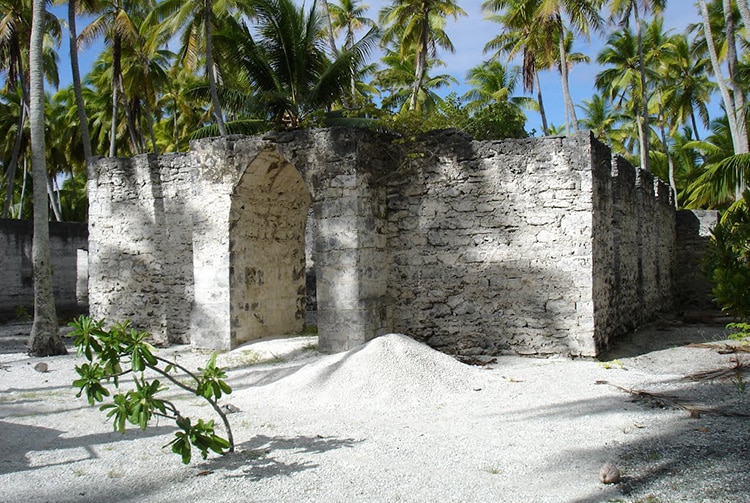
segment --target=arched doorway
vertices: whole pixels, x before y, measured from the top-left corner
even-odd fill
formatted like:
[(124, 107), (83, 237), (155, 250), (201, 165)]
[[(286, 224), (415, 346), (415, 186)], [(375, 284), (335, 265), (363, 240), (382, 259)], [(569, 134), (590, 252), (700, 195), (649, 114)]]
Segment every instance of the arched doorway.
[(311, 196), (299, 172), (274, 149), (267, 149), (260, 152), (249, 164), (232, 193), (229, 220), (229, 232), (231, 348), (257, 338), (300, 333), (304, 329), (305, 315), (305, 228), (311, 203)]

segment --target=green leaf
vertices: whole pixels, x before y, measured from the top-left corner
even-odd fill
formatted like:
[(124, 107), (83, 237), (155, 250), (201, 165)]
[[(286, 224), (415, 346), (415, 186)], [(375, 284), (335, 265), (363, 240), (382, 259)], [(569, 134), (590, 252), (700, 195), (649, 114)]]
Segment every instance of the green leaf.
[(96, 402), (100, 402), (104, 396), (109, 396), (109, 391), (100, 382), (107, 377), (105, 371), (98, 363), (91, 364), (86, 363), (75, 367), (76, 372), (79, 374), (80, 378), (73, 381), (72, 385), (80, 389), (76, 396), (80, 397), (84, 392), (90, 405), (94, 405)]

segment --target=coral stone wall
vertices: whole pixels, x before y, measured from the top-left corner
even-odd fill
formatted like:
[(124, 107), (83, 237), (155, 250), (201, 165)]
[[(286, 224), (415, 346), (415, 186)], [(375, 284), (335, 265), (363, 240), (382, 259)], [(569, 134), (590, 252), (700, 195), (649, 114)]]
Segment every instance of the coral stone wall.
[(377, 214), (383, 214), (385, 191), (371, 186), (386, 166), (380, 159), (388, 156), (388, 146), (362, 131), (341, 129), (272, 134), (265, 137), (231, 137), (193, 142), (190, 153), (163, 157), (141, 156), (131, 159), (101, 159), (90, 174), (91, 282), (92, 316), (113, 321), (129, 319), (138, 327), (151, 331), (158, 340), (189, 342), (199, 347), (226, 349), (259, 337), (301, 332), (305, 314), (305, 226), (311, 206), (314, 221), (311, 250), (317, 278), (317, 322), (323, 351), (340, 351), (386, 332), (384, 300), (387, 274), (385, 239), (378, 231)]
[[(0, 219), (0, 297), (0, 320), (12, 319), (23, 311), (30, 315), (33, 313), (33, 283), (32, 260), (33, 225), (31, 221)], [(78, 275), (85, 266), (79, 259), (80, 252), (84, 250), (83, 257), (88, 246), (86, 223), (50, 222), (49, 229), (53, 276), (53, 288), (58, 314), (62, 316), (73, 315), (86, 312), (87, 306), (86, 290), (78, 287)]]
[(716, 305), (712, 301), (711, 286), (702, 273), (702, 259), (709, 242), (712, 230), (719, 221), (719, 212), (712, 210), (696, 210), (690, 211), (684, 210), (677, 212), (676, 224), (677, 242), (675, 253), (675, 276), (676, 280), (675, 289), (676, 305), (682, 310), (710, 311), (716, 309)]
[(130, 159), (110, 158), (98, 160), (97, 167), (90, 169), (88, 180), (89, 208), (89, 298), (91, 316), (97, 319), (103, 318), (110, 322), (130, 320), (139, 328), (150, 331), (158, 342), (187, 342), (194, 283), (192, 252), (192, 218), (188, 210), (193, 181), (191, 167), (184, 155), (143, 155)]
[(672, 193), (647, 173), (637, 171), (585, 132), (573, 136), (478, 142), (452, 131), (427, 135), (404, 145), (386, 136), (357, 129), (328, 129), (196, 141), (188, 154), (100, 160), (90, 176), (90, 295), (93, 315), (111, 320), (130, 319), (164, 341), (189, 341), (200, 347), (227, 349), (258, 337), (298, 332), (304, 325), (306, 299), (315, 306), (321, 351), (342, 351), (387, 332), (403, 332), (444, 351), (469, 355), (499, 353), (597, 355), (618, 336), (673, 306), (675, 271), (679, 261)]
[(586, 137), (534, 139), (477, 143), (459, 135), (440, 134), (426, 140), (422, 159), (414, 161), (401, 179), (391, 182), (388, 207), (393, 263), (391, 285), (394, 330), (417, 335), (432, 346), (451, 353), (492, 354), (508, 351), (531, 354), (594, 354), (596, 350), (596, 307), (593, 292), (599, 288), (593, 267), (595, 250), (600, 245), (593, 234), (608, 231), (595, 218), (591, 144)]

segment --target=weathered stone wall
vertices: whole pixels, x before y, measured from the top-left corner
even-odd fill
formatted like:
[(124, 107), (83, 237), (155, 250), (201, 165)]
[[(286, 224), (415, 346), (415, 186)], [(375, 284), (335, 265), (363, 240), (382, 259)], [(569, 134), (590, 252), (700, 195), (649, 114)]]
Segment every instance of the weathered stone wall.
[(187, 342), (194, 285), (192, 249), (193, 224), (188, 210), (193, 183), (191, 167), (186, 155), (143, 155), (132, 159), (110, 158), (99, 160), (97, 167), (90, 170), (88, 183), (89, 205), (89, 296), (91, 316), (97, 319), (103, 318), (111, 322), (130, 320), (139, 328), (150, 331), (159, 342)]
[(512, 350), (523, 353), (594, 353), (594, 306), (592, 300), (593, 212), (591, 163), (585, 158), (590, 146), (566, 139), (507, 141), (477, 143), (461, 136), (443, 134), (426, 139), (423, 158), (412, 161), (404, 176), (390, 184), (389, 202), (390, 244), (394, 260), (391, 283), (394, 330), (413, 333), (438, 349), (462, 354), (495, 353)]
[(226, 349), (258, 337), (303, 330), (305, 312), (304, 231), (310, 205), (315, 223), (312, 248), (317, 278), (317, 318), (322, 350), (330, 351), (348, 348), (385, 332), (384, 303), (386, 280), (385, 240), (377, 230), (378, 214), (383, 214), (385, 190), (372, 187), (384, 165), (379, 159), (388, 153), (373, 140), (363, 141), (364, 131), (324, 130), (276, 134), (260, 137), (232, 137), (193, 142), (190, 154), (157, 158), (148, 155), (130, 159), (101, 159), (90, 175), (89, 194), (91, 202), (91, 295), (93, 316), (110, 320), (126, 319), (168, 341), (190, 341), (197, 346)]
[[(2, 219), (0, 223), (0, 306), (0, 319), (9, 319), (14, 317), (18, 308), (23, 307), (30, 315), (33, 311), (32, 247), (33, 225), (31, 221), (8, 220)], [(53, 273), (53, 287), (58, 313), (62, 316), (85, 313), (88, 307), (85, 291), (79, 291), (77, 284), (79, 266), (78, 253), (88, 247), (86, 223), (64, 223), (50, 222), (50, 245)]]
[(584, 132), (570, 137), (478, 142), (451, 131), (430, 135), (409, 146), (397, 146), (384, 136), (362, 130), (332, 129), (197, 141), (186, 155), (101, 160), (91, 175), (91, 314), (113, 320), (126, 318), (167, 340), (189, 340), (197, 346), (226, 349), (258, 337), (302, 330), (305, 318), (306, 276), (315, 281), (316, 316), (322, 351), (341, 351), (389, 331), (405, 332), (449, 353), (492, 354), (508, 351), (539, 354), (595, 355), (619, 335), (672, 306), (676, 231), (670, 191), (647, 173), (638, 172)]
[(719, 212), (712, 210), (685, 210), (677, 212), (676, 219), (677, 244), (675, 252), (675, 296), (676, 306), (683, 310), (695, 310), (699, 311), (716, 310), (717, 306), (712, 302), (711, 286), (702, 272), (702, 260), (711, 235), (711, 231), (719, 221)]
[(423, 157), (414, 155), (405, 176), (390, 183), (389, 213), (394, 259), (392, 286), (395, 330), (414, 330), (430, 344), (446, 351), (473, 354), (507, 351), (592, 355), (609, 345), (611, 339), (671, 306), (672, 258), (675, 235), (669, 192), (646, 174), (639, 173), (644, 182), (637, 183), (635, 169), (620, 158), (611, 159), (610, 150), (584, 133), (567, 138), (549, 138), (477, 143), (457, 135), (442, 134), (425, 141)]
[(614, 235), (614, 260), (612, 264), (614, 273), (613, 302), (615, 309), (613, 328), (610, 332), (612, 336), (617, 336), (653, 319), (657, 314), (671, 310), (674, 303), (674, 266), (676, 242), (675, 212), (673, 195), (668, 186), (648, 172), (634, 168), (620, 156), (613, 158), (613, 202), (612, 227)]

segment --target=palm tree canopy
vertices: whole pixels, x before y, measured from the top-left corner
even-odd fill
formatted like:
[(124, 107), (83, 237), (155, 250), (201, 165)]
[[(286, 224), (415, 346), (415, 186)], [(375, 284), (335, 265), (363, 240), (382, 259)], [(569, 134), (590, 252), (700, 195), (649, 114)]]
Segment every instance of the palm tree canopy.
[(217, 43), (221, 40), (223, 49), (244, 71), (258, 107), (268, 110), (272, 119), (297, 128), (303, 119), (313, 111), (331, 107), (345, 92), (353, 71), (361, 65), (377, 43), (376, 31), (372, 30), (350, 48), (341, 52), (337, 58), (330, 60), (327, 55), (323, 34), (324, 22), (313, 4), (309, 10), (297, 7), (292, 0), (257, 0), (254, 6), (256, 24), (254, 33), (245, 23), (235, 21), (227, 23), (232, 28), (217, 35)]

